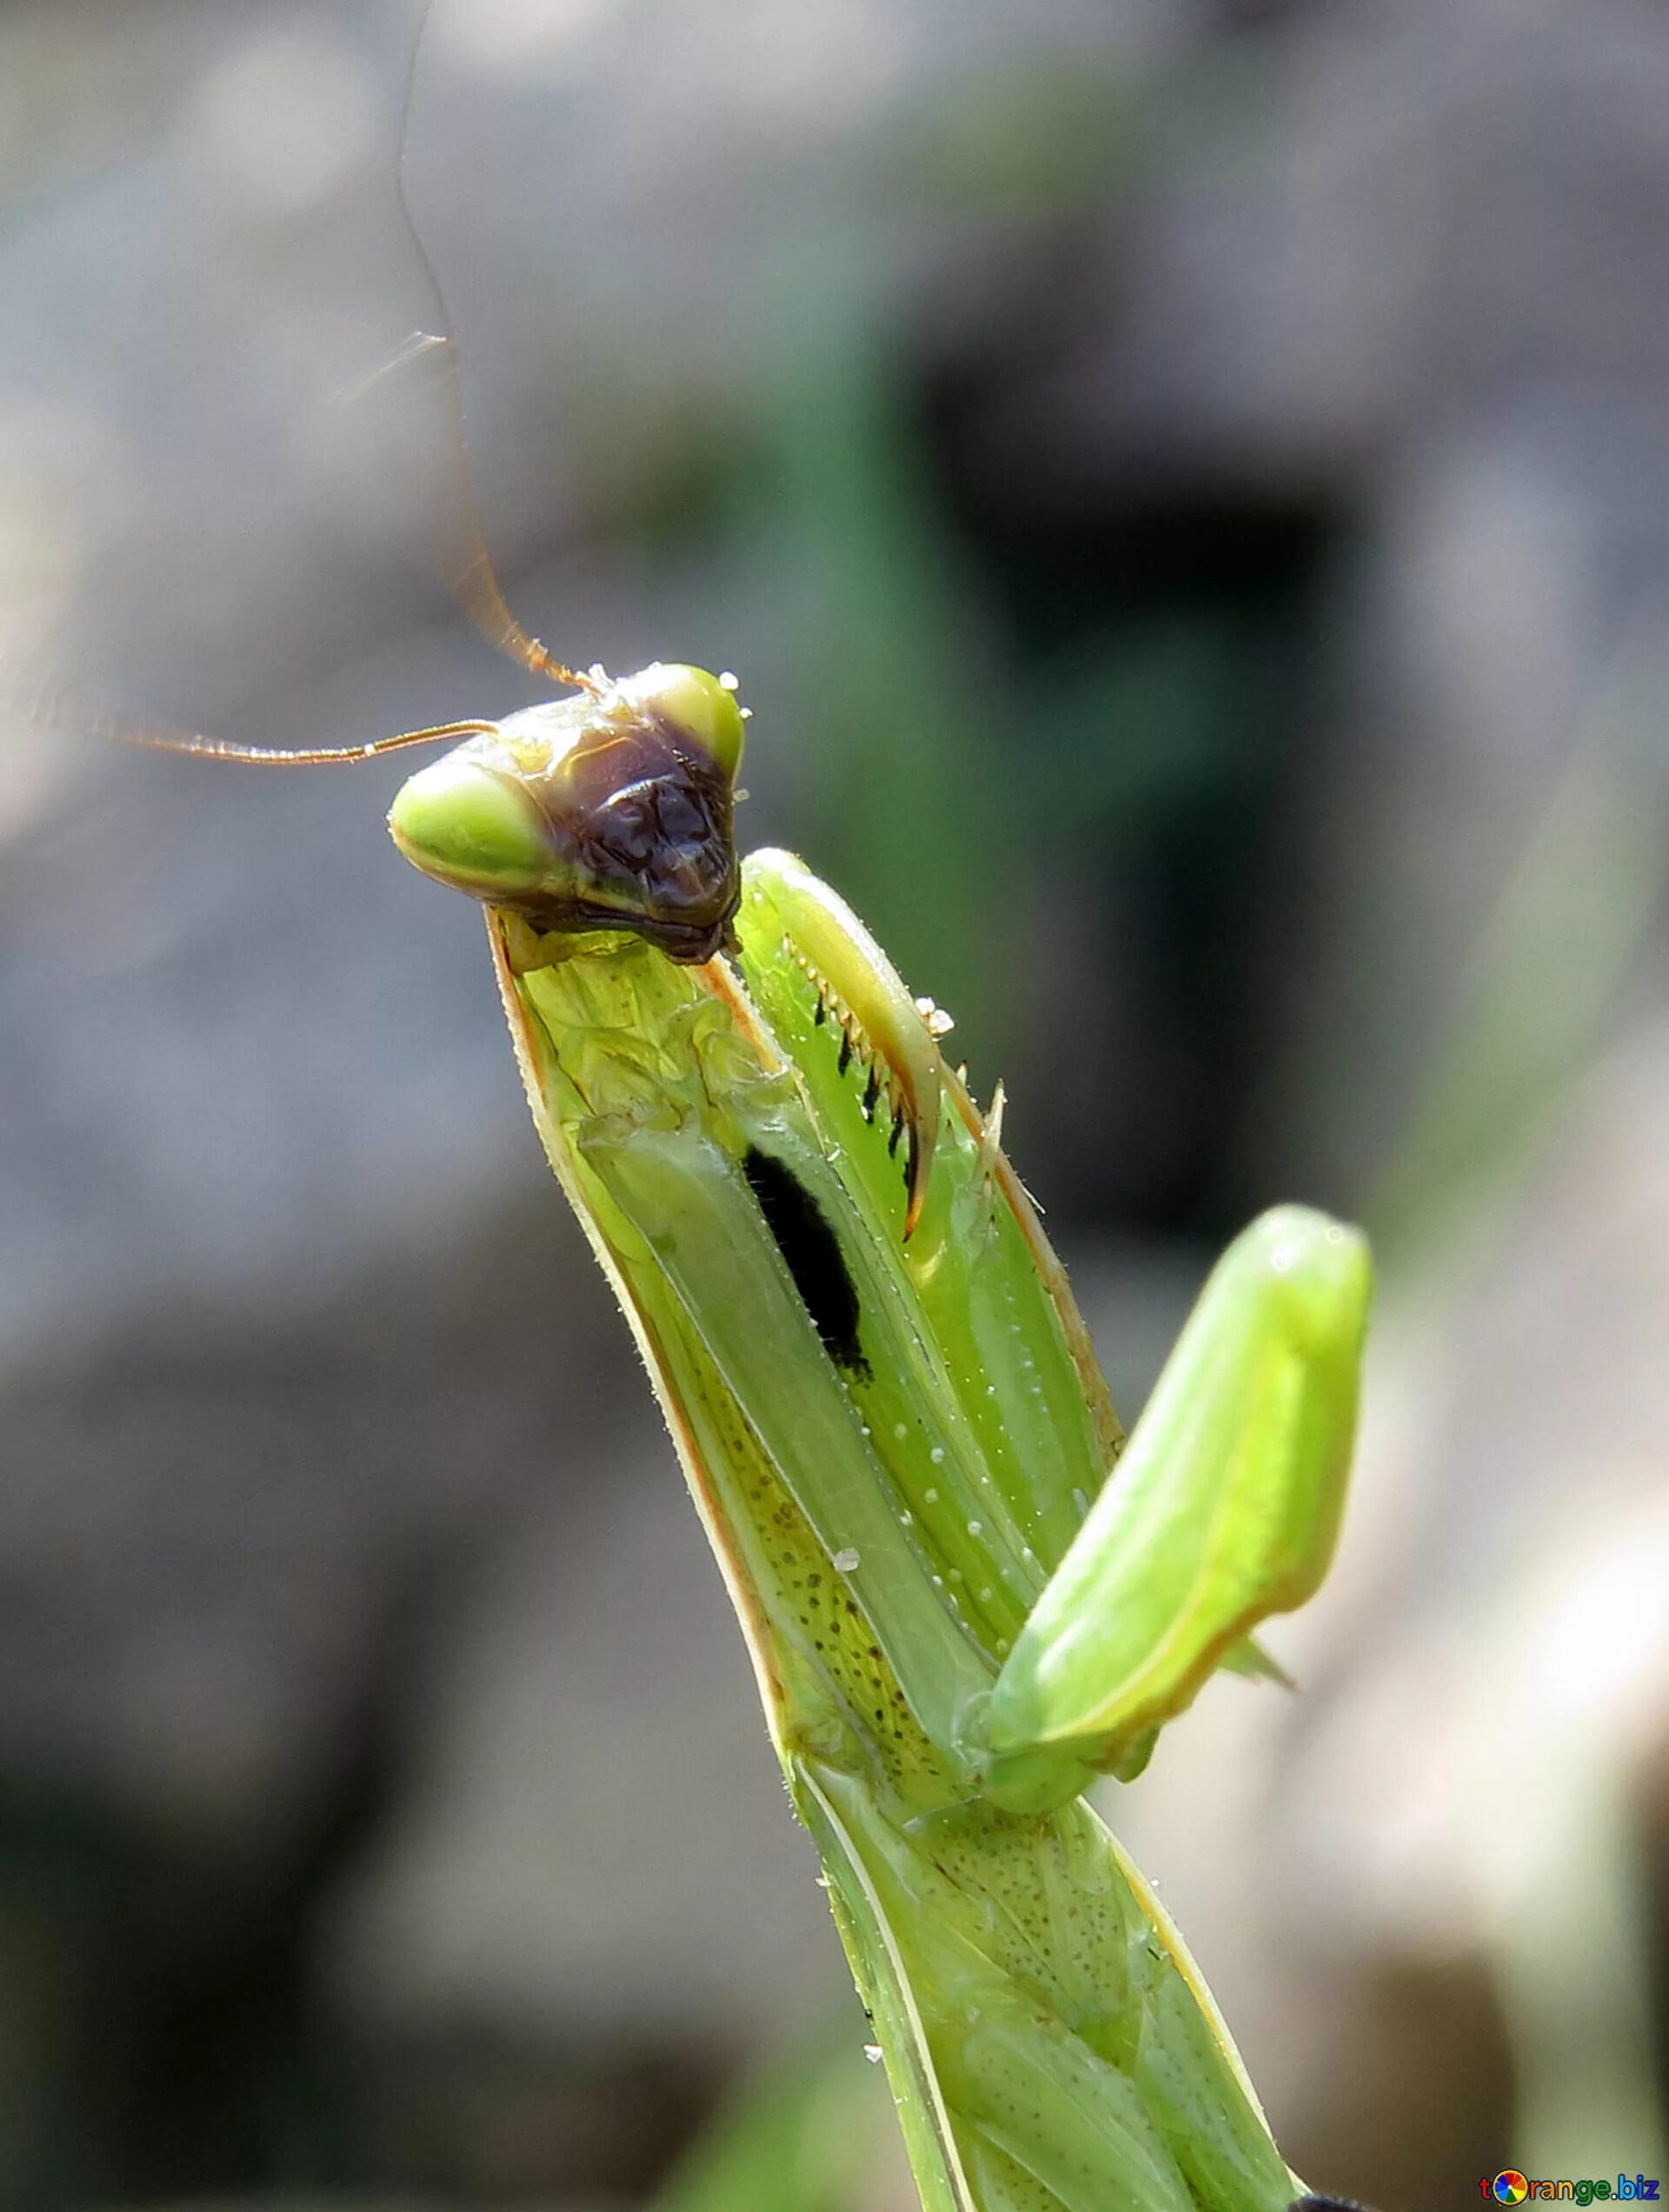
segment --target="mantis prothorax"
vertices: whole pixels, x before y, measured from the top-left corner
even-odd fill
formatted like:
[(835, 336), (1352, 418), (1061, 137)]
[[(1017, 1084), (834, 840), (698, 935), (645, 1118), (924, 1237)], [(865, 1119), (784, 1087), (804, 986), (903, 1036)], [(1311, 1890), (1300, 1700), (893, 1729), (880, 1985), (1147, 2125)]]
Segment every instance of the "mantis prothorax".
[(1252, 1223), (1219, 1262), (1127, 1445), (1060, 1263), (999, 1144), (1000, 1107), (982, 1113), (939, 1050), (944, 1017), (911, 996), (851, 910), (790, 854), (763, 850), (738, 864), (731, 816), (745, 728), (731, 678), (660, 663), (506, 718), (284, 757), (151, 730), (146, 740), (241, 759), (354, 759), (431, 736), (470, 734), (402, 786), (389, 817), (396, 844), (424, 873), (479, 899), (535, 1124), (636, 1337), (738, 1614), (792, 1802), (819, 1848), (838, 1928), (882, 2051), (926, 2212), (1283, 2212), (1297, 2191), (1203, 1981), (1155, 1898), (1080, 1794), (1096, 1774), (1139, 1774), (1159, 1732), (1219, 1667), (1272, 1672), (1251, 1638), (1259, 1622), (1313, 1595), (1333, 1550), (1351, 1450), (1371, 1274), (1361, 1236), (1312, 1210), (1281, 1206)]

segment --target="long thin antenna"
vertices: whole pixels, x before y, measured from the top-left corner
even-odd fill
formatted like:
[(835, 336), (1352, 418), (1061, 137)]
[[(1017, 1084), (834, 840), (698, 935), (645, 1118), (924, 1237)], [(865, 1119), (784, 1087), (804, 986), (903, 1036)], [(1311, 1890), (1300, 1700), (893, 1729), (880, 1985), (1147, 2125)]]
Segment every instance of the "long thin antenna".
[(358, 745), (294, 750), (249, 745), (118, 713), (54, 674), (37, 674), (28, 685), (19, 681), (19, 672), (0, 654), (0, 700), (13, 705), (38, 726), (170, 753), (203, 756), (254, 765), (289, 766), (360, 763), (396, 750), (479, 734), (493, 734), (500, 725), (489, 720), (471, 719), (395, 733)]
[(420, 59), (435, 0), (426, 0), (410, 55), (402, 117), (396, 179), (398, 203), (444, 335), (416, 333), (396, 358), (398, 363), (428, 358), (442, 372), (449, 420), (449, 479), (444, 507), (445, 539), (441, 549), (444, 579), (463, 613), (495, 648), (529, 670), (561, 683), (596, 694), (600, 687), (594, 677), (555, 661), (540, 641), (523, 630), (509, 606), (495, 573), (483, 531), (469, 446), (461, 358), (445, 292), (416, 221), (409, 194), (409, 152)]
[(353, 747), (292, 750), (253, 746), (194, 733), (170, 731), (154, 725), (123, 725), (112, 733), (124, 741), (159, 750), (223, 759), (246, 764), (286, 766), (354, 763), (401, 749), (495, 731), (500, 725), (485, 720), (468, 720), (392, 734)]

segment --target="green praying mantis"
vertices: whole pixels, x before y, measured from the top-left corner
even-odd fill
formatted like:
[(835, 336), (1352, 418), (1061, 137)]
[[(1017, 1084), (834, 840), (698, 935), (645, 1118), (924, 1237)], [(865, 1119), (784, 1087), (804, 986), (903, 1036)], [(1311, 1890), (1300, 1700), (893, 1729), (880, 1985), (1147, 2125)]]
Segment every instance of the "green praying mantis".
[(736, 856), (733, 815), (746, 725), (733, 678), (659, 662), (622, 681), (559, 663), (517, 623), (500, 589), (477, 516), (453, 342), (420, 336), (399, 356), (440, 366), (452, 437), (443, 563), (462, 610), (500, 651), (571, 694), (508, 716), (413, 729), (359, 746), (276, 751), (132, 722), (52, 681), (8, 692), (35, 719), (174, 750), (284, 767), (356, 761), (447, 738), (462, 742), (404, 783), (389, 815), (396, 846), (426, 876), (478, 899), (526, 1095), (544, 1149), (632, 1329), (740, 1622), (792, 1805), (816, 1843), (836, 1924), (888, 2071), (923, 2212), (1285, 2212), (1298, 2193), (1210, 1992), (1157, 1899), (1081, 1795), (1097, 1776), (1138, 1776), (1157, 1737), (1218, 1669), (1278, 1677), (1253, 1631), (1314, 1594), (1333, 1553), (1352, 1454), (1372, 1271), (1358, 1231), (1296, 1205), (1265, 1213), (1223, 1255), (1127, 1441), (1061, 1264), (1001, 1146), (1002, 1088), (982, 1112), (940, 1049), (949, 1018), (907, 990), (878, 943), (837, 895), (788, 852)]
[(1154, 1896), (1081, 1794), (1097, 1775), (1138, 1776), (1159, 1733), (1218, 1668), (1274, 1674), (1253, 1631), (1314, 1593), (1333, 1550), (1352, 1449), (1371, 1269), (1360, 1234), (1305, 1208), (1279, 1207), (1247, 1228), (1220, 1262), (1127, 1442), (1061, 1265), (1001, 1145), (1001, 1091), (982, 1112), (940, 1049), (947, 1017), (908, 992), (879, 946), (837, 895), (787, 852), (736, 857), (732, 813), (745, 730), (733, 679), (659, 663), (623, 681), (562, 667), (511, 617), (481, 550), (462, 596), (494, 641), (572, 692), (508, 717), (405, 732), (364, 747), (279, 754), (152, 730), (123, 733), (177, 750), (294, 763), (360, 758), (446, 736), (463, 742), (406, 781), (389, 816), (395, 843), (425, 875), (477, 898), (537, 1132), (631, 1326), (741, 1626), (792, 1805), (816, 1842), (836, 1923), (887, 2069), (924, 2212), (1284, 2212), (1297, 2191), (1208, 1989)]
[(1001, 1099), (983, 1115), (941, 1054), (936, 1009), (912, 998), (857, 917), (792, 855), (765, 850), (737, 867), (731, 819), (744, 727), (731, 687), (699, 669), (660, 664), (483, 730), (406, 783), (389, 817), (396, 845), (426, 874), (480, 898), (528, 1098), (546, 1150), (631, 1323), (741, 1623), (792, 1803), (818, 1845), (836, 1922), (887, 2066), (925, 2212), (1277, 2212), (1295, 2190), (1204, 1983), (1152, 1894), (1081, 1796), (1095, 1774), (1137, 1775), (1160, 1729), (1220, 1665), (1267, 1672), (1251, 1632), (1316, 1589), (1333, 1550), (1353, 1434), (1370, 1269), (1360, 1236), (1314, 1212), (1283, 1206), (1254, 1223), (1221, 1260), (1127, 1446), (1063, 1273), (1000, 1145)]

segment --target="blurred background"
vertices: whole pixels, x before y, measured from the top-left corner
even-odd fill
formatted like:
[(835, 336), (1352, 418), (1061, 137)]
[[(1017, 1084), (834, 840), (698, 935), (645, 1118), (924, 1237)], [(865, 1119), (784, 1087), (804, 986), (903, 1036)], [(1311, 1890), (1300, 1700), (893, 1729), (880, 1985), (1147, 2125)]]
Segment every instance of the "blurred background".
[[(744, 843), (788, 842), (850, 896), (917, 989), (951, 1006), (978, 1092), (1007, 1076), (1011, 1148), (1070, 1262), (1122, 1406), (1133, 1416), (1216, 1247), (1261, 1203), (1300, 1196), (1366, 1221), (1384, 1269), (1358, 1485), (1334, 1580), (1272, 1640), (1303, 1696), (1220, 1681), (1108, 1814), (1164, 1890), (1233, 2023), (1287, 2155), (1314, 2184), (1411, 2212), (1471, 2201), (1480, 2175), (1659, 2174), (1669, 1892), (1669, 990), (1661, 897), (1669, 789), (1669, 17), (1636, 0), (435, 0), (409, 93), (408, 192), (461, 338), (487, 532), (522, 619), (568, 659), (734, 667), (753, 710)], [(911, 2201), (807, 1842), (788, 1820), (741, 1645), (635, 1363), (528, 1127), (475, 913), (401, 867), (381, 823), (404, 765), (267, 776), (103, 750), (37, 726), (0, 681), (0, 2206), (363, 2212), (437, 2206), (566, 2212), (903, 2212)], [(418, 10), (406, 0), (13, 0), (0, 24), (0, 617), (9, 669), (48, 664), (127, 708), (257, 743), (320, 744), (526, 703), (535, 689), (473, 637), (432, 576), (449, 453), (436, 384), (379, 369), (437, 313), (395, 189)]]

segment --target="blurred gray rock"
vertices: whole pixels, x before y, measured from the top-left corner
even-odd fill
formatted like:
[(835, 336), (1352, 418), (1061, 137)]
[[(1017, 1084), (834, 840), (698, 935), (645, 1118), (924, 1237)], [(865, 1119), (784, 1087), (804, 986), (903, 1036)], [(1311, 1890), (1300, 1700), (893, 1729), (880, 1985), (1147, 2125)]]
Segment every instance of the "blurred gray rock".
[(418, 2018), (525, 2018), (609, 2044), (654, 2022), (669, 2039), (738, 2051), (785, 2033), (812, 2032), (849, 1992), (810, 1842), (788, 1815), (776, 1762), (749, 1696), (745, 1645), (662, 1432), (644, 1409), (601, 1495), (539, 1502), (508, 1529), (436, 1657), (422, 1768), (383, 1850), (346, 1902), (336, 1942), (343, 2001), (391, 2030)]

